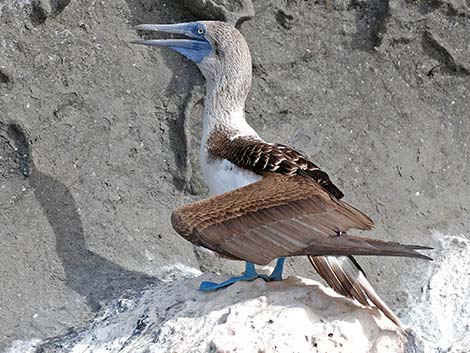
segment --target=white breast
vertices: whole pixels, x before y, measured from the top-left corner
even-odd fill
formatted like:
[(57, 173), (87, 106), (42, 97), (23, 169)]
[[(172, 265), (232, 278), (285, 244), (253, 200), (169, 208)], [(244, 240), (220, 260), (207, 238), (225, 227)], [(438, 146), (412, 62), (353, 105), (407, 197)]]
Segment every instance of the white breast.
[(205, 181), (213, 195), (217, 195), (254, 183), (262, 178), (260, 175), (245, 169), (240, 168), (226, 160), (216, 160), (214, 161), (208, 160), (206, 155), (201, 156), (201, 165)]
[(255, 173), (237, 166), (227, 160), (209, 158), (207, 148), (207, 141), (215, 125), (214, 121), (218, 121), (220, 125), (218, 127), (224, 127), (233, 132), (238, 132), (231, 137), (234, 138), (244, 136), (260, 139), (255, 130), (246, 122), (243, 109), (235, 110), (229, 114), (223, 114), (223, 112), (214, 113), (211, 109), (205, 109), (203, 124), (203, 131), (200, 152), (200, 161), (201, 167), (205, 181), (212, 195), (216, 195), (231, 191), (255, 182), (263, 178)]

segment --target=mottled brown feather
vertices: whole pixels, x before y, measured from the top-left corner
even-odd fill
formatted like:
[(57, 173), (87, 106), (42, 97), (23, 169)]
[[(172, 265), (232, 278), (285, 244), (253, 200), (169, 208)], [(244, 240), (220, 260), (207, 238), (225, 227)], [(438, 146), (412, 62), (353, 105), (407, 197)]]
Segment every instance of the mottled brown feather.
[(300, 175), (311, 178), (339, 200), (345, 195), (332, 183), (328, 175), (301, 153), (292, 148), (284, 145), (267, 143), (259, 139), (244, 136), (240, 137), (230, 138), (230, 134), (221, 130), (216, 130), (209, 136), (207, 144), (209, 156), (214, 159), (225, 159), (242, 168), (250, 170), (261, 175), (270, 172), (274, 172), (290, 176), (295, 175)]
[(264, 265), (279, 257), (286, 256), (313, 255), (351, 255), (349, 254), (396, 256), (425, 257), (413, 250), (422, 248), (370, 239), (338, 235), (352, 228), (363, 229), (372, 229), (373, 223), (365, 214), (344, 202), (333, 197), (314, 181), (297, 175), (291, 176), (276, 173), (266, 174), (262, 180), (239, 189), (181, 207), (174, 211), (172, 218), (172, 225), (178, 233), (193, 243), (207, 248), (229, 257)]
[(362, 305), (370, 307), (376, 306), (381, 311), (404, 332), (403, 327), (399, 319), (387, 305), (378, 295), (368, 281), (360, 268), (355, 262), (352, 256), (348, 257), (316, 256), (317, 257), (309, 256), (309, 260), (314, 268), (323, 279), (338, 293), (342, 295), (358, 301)]

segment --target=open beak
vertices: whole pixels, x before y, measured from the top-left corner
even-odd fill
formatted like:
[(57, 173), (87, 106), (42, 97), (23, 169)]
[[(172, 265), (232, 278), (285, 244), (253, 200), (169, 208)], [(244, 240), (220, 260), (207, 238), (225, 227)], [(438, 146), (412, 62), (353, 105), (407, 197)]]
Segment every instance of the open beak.
[(152, 46), (168, 47), (178, 52), (193, 61), (199, 63), (209, 54), (212, 49), (211, 44), (203, 37), (193, 32), (196, 24), (194, 23), (181, 23), (179, 24), (142, 24), (134, 27), (135, 30), (144, 31), (152, 31), (183, 35), (189, 38), (187, 39), (154, 39), (148, 40), (140, 39), (132, 41), (132, 43), (137, 44)]

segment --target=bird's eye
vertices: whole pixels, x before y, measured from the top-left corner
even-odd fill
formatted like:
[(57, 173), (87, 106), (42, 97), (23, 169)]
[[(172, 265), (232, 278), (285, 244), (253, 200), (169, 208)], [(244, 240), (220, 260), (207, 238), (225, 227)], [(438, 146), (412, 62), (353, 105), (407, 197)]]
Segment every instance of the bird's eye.
[(198, 34), (202, 35), (203, 33), (204, 35), (204, 29), (201, 27), (200, 26), (197, 30)]

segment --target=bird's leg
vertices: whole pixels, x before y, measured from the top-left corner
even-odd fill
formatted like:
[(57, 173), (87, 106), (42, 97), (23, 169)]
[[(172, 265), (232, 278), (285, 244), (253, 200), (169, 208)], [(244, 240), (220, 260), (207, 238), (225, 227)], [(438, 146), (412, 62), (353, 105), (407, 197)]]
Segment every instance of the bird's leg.
[(265, 280), (270, 280), (268, 276), (261, 274), (257, 274), (254, 264), (250, 262), (246, 262), (245, 273), (241, 276), (232, 277), (225, 281), (220, 283), (216, 283), (207, 281), (201, 282), (199, 289), (201, 291), (212, 291), (229, 286), (234, 283), (240, 281), (252, 281), (258, 278), (262, 278)]
[(282, 280), (282, 276), (283, 268), (285, 260), (285, 257), (282, 257), (278, 259), (275, 267), (272, 273), (268, 277), (270, 281), (280, 281)]

